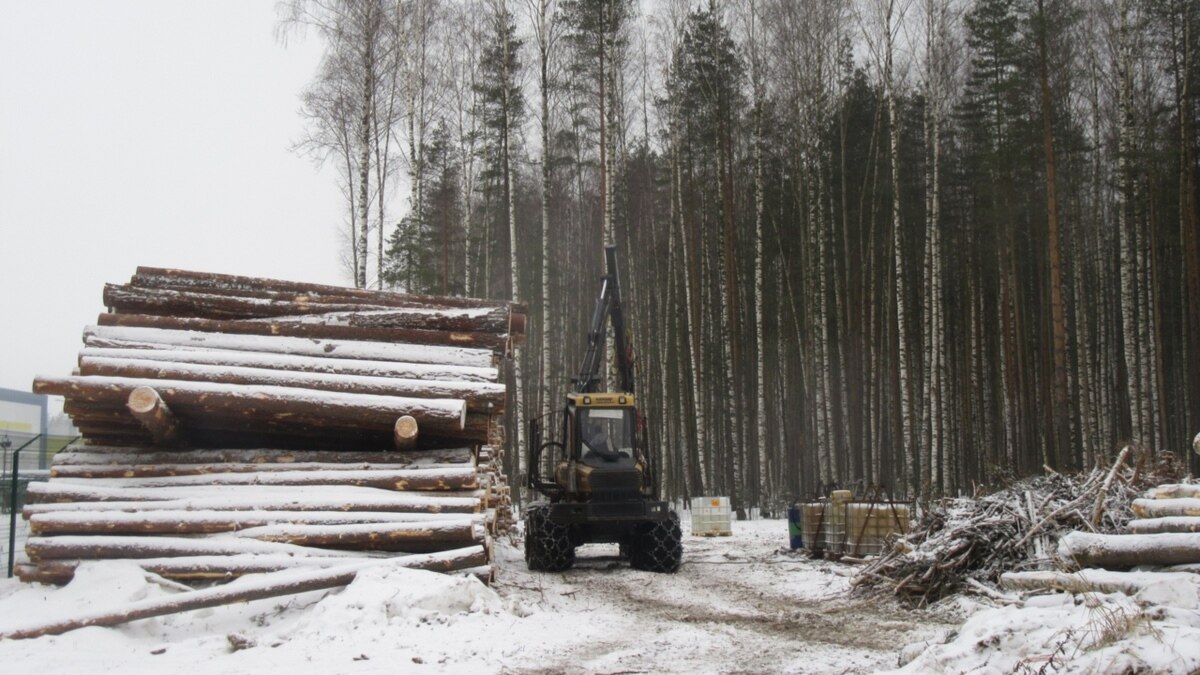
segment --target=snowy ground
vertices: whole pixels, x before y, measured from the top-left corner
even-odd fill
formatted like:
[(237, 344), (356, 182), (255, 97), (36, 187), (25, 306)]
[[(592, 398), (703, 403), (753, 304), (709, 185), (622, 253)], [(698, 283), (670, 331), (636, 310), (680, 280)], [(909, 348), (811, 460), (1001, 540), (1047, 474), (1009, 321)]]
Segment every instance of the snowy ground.
[[(476, 581), (402, 569), (367, 571), (341, 592), (317, 592), (140, 621), (118, 628), (88, 628), (56, 637), (0, 642), (0, 663), (36, 664), (47, 672), (163, 672), (178, 668), (193, 673), (255, 672), (260, 674), (323, 671), (345, 673), (415, 671), (478, 673), (755, 672), (842, 673), (894, 668), (901, 647), (922, 640), (942, 641), (961, 620), (943, 612), (907, 611), (892, 603), (848, 595), (850, 568), (786, 552), (786, 523), (772, 520), (734, 523), (734, 537), (685, 538), (685, 564), (677, 575), (660, 575), (634, 571), (617, 561), (615, 546), (582, 547), (577, 568), (562, 574), (527, 573), (517, 544), (498, 542), (499, 580), (490, 590)], [(109, 563), (83, 568), (73, 583), (61, 589), (10, 582), (0, 584), (0, 629), (176, 592), (146, 579), (137, 568)]]
[[(1010, 595), (994, 607), (957, 597), (938, 610), (905, 610), (887, 598), (864, 598), (848, 592), (852, 568), (785, 551), (786, 523), (769, 521), (735, 522), (733, 537), (685, 538), (685, 565), (675, 576), (633, 571), (617, 560), (615, 546), (585, 546), (575, 569), (561, 574), (531, 574), (525, 569), (519, 544), (496, 542), (500, 579), (489, 589), (474, 579), (383, 567), (366, 570), (347, 589), (259, 601), (139, 621), (117, 628), (87, 628), (56, 637), (0, 642), (0, 663), (36, 666), (46, 672), (195, 673), (253, 672), (262, 675), (302, 672), (367, 673), (419, 672), (444, 673), (851, 673), (903, 668), (903, 673), (1200, 673), (1200, 575), (1175, 574), (1133, 597), (1102, 593)], [(63, 588), (0, 581), (0, 631), (179, 592), (175, 584), (150, 580), (139, 568), (119, 562), (81, 567), (74, 582)]]

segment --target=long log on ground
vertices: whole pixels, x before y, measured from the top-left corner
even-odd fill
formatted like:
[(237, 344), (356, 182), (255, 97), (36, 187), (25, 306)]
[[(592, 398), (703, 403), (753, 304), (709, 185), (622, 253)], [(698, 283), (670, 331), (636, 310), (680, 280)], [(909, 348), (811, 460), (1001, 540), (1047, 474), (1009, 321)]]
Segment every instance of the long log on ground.
[(136, 464), (106, 464), (92, 465), (55, 463), (50, 470), (51, 478), (150, 478), (176, 476), (206, 476), (233, 473), (254, 473), (291, 471), (335, 472), (348, 471), (404, 471), (427, 470), (446, 468), (461, 469), (463, 465), (446, 465), (375, 463), (277, 463), (271, 464), (255, 463), (173, 464), (140, 463)]
[(1152, 572), (1119, 572), (1095, 569), (1086, 569), (1073, 573), (1050, 571), (1014, 572), (1001, 575), (1001, 586), (1005, 589), (1031, 591), (1045, 590), (1064, 591), (1074, 593), (1092, 592), (1109, 593), (1121, 593), (1132, 596), (1142, 591), (1156, 587), (1164, 587), (1179, 583), (1200, 584), (1200, 576), (1184, 573)]
[(328, 313), (307, 313), (303, 316), (278, 317), (279, 321), (311, 325), (345, 325), (369, 328), (408, 328), (451, 332), (458, 331), (504, 334), (510, 333), (510, 325), (516, 333), (524, 333), (524, 314), (518, 314), (520, 325), (514, 326), (507, 307), (499, 308), (395, 308), (383, 310), (370, 309), (346, 311), (335, 310)]
[(161, 451), (156, 449), (82, 445), (69, 448), (56, 454), (53, 462), (54, 466), (74, 465), (125, 464), (243, 464), (249, 465), (324, 464), (346, 464), (351, 466), (369, 464), (391, 464), (393, 468), (417, 468), (421, 466), (462, 465), (474, 465), (473, 452), (468, 448), (405, 452), (389, 451), (374, 452), (332, 451), (292, 451), (272, 449), (201, 449), (182, 451)]
[(477, 383), (353, 375), (335, 375), (316, 373), (283, 371), (277, 369), (167, 362), (147, 359), (120, 359), (80, 356), (80, 375), (236, 384), (293, 387), (336, 392), (396, 396), (411, 398), (464, 399), (469, 410), (479, 412), (504, 411), (506, 386), (498, 383)]
[(1162, 498), (1158, 499), (1135, 499), (1131, 506), (1133, 513), (1140, 518), (1152, 518), (1176, 516), (1200, 517), (1200, 498)]
[(1200, 498), (1200, 484), (1166, 484), (1150, 489), (1147, 496), (1151, 499)]
[(508, 338), (506, 334), (469, 331), (449, 331), (401, 328), (365, 327), (302, 322), (286, 319), (252, 321), (224, 320), (132, 314), (117, 314), (103, 313), (98, 318), (97, 325), (152, 328), (253, 335), (273, 335), (319, 339), (352, 340), (458, 346), (490, 349), (496, 351), (507, 343)]
[(261, 368), (294, 372), (305, 372), (418, 380), (458, 382), (497, 382), (498, 374), (496, 367), (483, 367), (409, 363), (375, 360), (319, 358), (275, 353), (187, 347), (117, 340), (102, 340), (92, 336), (85, 338), (86, 347), (80, 352), (80, 359), (91, 357), (117, 358), (226, 366)]
[(331, 525), (278, 524), (240, 530), (235, 533), (237, 537), (309, 547), (393, 552), (422, 553), (446, 550), (486, 542), (486, 529), (480, 524), (467, 519), (455, 521), (441, 521), (418, 523), (378, 523)]
[(121, 535), (145, 534), (154, 535), (195, 535), (231, 532), (282, 524), (303, 525), (356, 525), (372, 523), (385, 524), (405, 523), (410, 524), (439, 523), (449, 521), (455, 523), (471, 522), (486, 527), (494, 513), (490, 511), (476, 515), (413, 513), (319, 511), (275, 511), (177, 510), (119, 511), (64, 511), (33, 513), (29, 519), (30, 530), (35, 536), (92, 534)]
[[(393, 491), (340, 485), (303, 487), (251, 485), (247, 486), (200, 486), (153, 488), (116, 488), (89, 484), (81, 485), (55, 481), (30, 483), (25, 494), (28, 505), (76, 502), (157, 502), (170, 504), (169, 508), (220, 508), (232, 510), (262, 509), (309, 510), (352, 510), (445, 513), (469, 513), (479, 511), (486, 496), (482, 491), (444, 494), (416, 493), (398, 493)], [(190, 506), (175, 506), (181, 503)]]
[[(136, 620), (235, 603), (338, 587), (349, 584), (359, 572), (370, 567), (385, 564), (403, 567), (419, 561), (415, 556), (380, 562), (359, 563), (320, 570), (291, 570), (238, 580), (227, 585), (186, 592), (163, 598), (157, 598), (130, 603), (116, 610), (98, 611), (64, 620), (49, 622), (8, 630), (0, 634), (1, 639), (24, 639), (50, 635), (57, 635), (88, 626), (114, 626)], [(451, 557), (461, 556), (462, 552), (448, 552)], [(428, 562), (438, 559), (431, 556), (421, 562)]]
[[(126, 560), (116, 560), (135, 564), (148, 572), (179, 581), (219, 581), (251, 574), (269, 573), (292, 569), (325, 569), (348, 564), (345, 557), (298, 557), (276, 554), (242, 554), (226, 556), (193, 556)], [(489, 570), (487, 552), (483, 546), (472, 546), (466, 548), (432, 554), (418, 554), (382, 559), (388, 561), (404, 561), (404, 567), (440, 572), (471, 574), (483, 569)], [(48, 560), (35, 564), (24, 565), (18, 568), (18, 575), (22, 581), (61, 584), (70, 582), (77, 567), (85, 561), (79, 560)]]
[(89, 337), (182, 347), (199, 347), (250, 352), (261, 352), (336, 359), (351, 359), (462, 366), (484, 368), (493, 366), (494, 355), (491, 350), (459, 347), (345, 340), (317, 340), (305, 338), (214, 333), (150, 328), (107, 326), (90, 326), (85, 328), (84, 337)]
[(400, 491), (449, 491), (472, 490), (480, 487), (482, 475), (472, 468), (430, 468), (432, 469), (383, 470), (289, 471), (242, 473), (218, 473), (199, 475), (159, 476), (151, 477), (82, 479), (60, 478), (58, 482), (63, 482), (110, 487), (149, 488), (195, 486), (324, 486), (331, 485), (364, 487)]
[(361, 551), (344, 551), (312, 548), (290, 544), (225, 536), (196, 538), (163, 536), (159, 537), (92, 535), (63, 535), (47, 537), (33, 536), (26, 541), (26, 553), (32, 562), (54, 559), (84, 559), (149, 558), (208, 555), (269, 554), (291, 555), (296, 557), (319, 556), (336, 556), (350, 558), (361, 558), (368, 554)]
[(149, 431), (157, 445), (171, 446), (180, 444), (181, 440), (178, 421), (167, 405), (153, 387), (141, 386), (131, 390), (127, 400), (127, 407), (131, 414)]
[(526, 312), (522, 305), (502, 301), (454, 296), (434, 296), (351, 288), (302, 282), (143, 266), (139, 266), (131, 280), (131, 285), (144, 288), (172, 288), (182, 290), (217, 290), (232, 291), (252, 296), (256, 293), (282, 293), (305, 296), (325, 296), (343, 301), (398, 306), (493, 307), (512, 305), (515, 311)]
[(1180, 533), (1108, 535), (1079, 532), (1072, 532), (1059, 540), (1058, 555), (1063, 559), (1071, 562), (1077, 567), (1129, 568), (1138, 565), (1175, 565), (1200, 562), (1200, 534)]
[(1137, 534), (1173, 533), (1193, 533), (1200, 532), (1200, 517), (1190, 516), (1169, 516), (1165, 517), (1132, 520), (1126, 525), (1130, 532)]
[(33, 387), (35, 393), (60, 395), (73, 400), (100, 403), (123, 402), (136, 387), (147, 386), (155, 388), (183, 423), (189, 425), (215, 413), (247, 418), (286, 421), (301, 418), (300, 424), (313, 424), (313, 420), (334, 426), (339, 424), (357, 428), (377, 427), (390, 436), (396, 419), (403, 415), (412, 415), (423, 427), (443, 433), (462, 431), (467, 420), (466, 403), (460, 399), (425, 399), (318, 391), (260, 385), (226, 385), (215, 383), (123, 378), (78, 376), (65, 378), (36, 378)]

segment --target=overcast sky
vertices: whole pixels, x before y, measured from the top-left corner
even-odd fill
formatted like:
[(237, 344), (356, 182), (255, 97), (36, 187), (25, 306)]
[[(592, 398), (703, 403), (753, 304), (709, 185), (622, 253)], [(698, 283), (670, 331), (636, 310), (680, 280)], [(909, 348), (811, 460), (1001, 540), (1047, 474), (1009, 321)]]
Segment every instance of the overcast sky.
[(322, 46), (314, 36), (282, 45), (275, 38), (275, 0), (76, 0), (0, 0), (0, 387), (29, 391), (34, 374), (69, 375), (75, 363), (82, 331), (101, 311), (104, 282), (126, 283), (138, 264), (341, 284), (337, 236), (342, 206), (332, 177), (289, 149), (302, 134), (298, 96), (317, 66)]

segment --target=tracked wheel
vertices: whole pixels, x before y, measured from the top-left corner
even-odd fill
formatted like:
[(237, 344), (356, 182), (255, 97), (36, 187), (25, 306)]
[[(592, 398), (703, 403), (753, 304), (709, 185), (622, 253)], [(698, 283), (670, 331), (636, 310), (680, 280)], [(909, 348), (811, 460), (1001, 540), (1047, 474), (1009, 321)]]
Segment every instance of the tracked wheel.
[(551, 520), (549, 516), (549, 504), (540, 502), (529, 505), (525, 515), (525, 558), (528, 568), (532, 571), (544, 571), (553, 572), (566, 570), (573, 567), (575, 556), (568, 528)]
[(631, 565), (635, 569), (664, 573), (674, 573), (679, 569), (682, 559), (682, 537), (679, 516), (672, 511), (667, 520), (651, 523), (640, 527), (633, 537), (624, 548), (627, 550)]

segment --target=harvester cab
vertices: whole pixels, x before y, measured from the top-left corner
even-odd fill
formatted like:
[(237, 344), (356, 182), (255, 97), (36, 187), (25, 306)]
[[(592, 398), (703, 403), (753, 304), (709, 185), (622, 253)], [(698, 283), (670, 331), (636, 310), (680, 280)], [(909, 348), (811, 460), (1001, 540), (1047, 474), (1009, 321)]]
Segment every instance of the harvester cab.
[[(615, 247), (607, 246), (606, 253), (607, 266), (588, 335), (588, 345), (574, 389), (559, 413), (560, 440), (543, 439), (545, 418), (529, 420), (528, 486), (545, 497), (525, 509), (525, 560), (532, 571), (562, 571), (574, 565), (576, 547), (585, 543), (617, 543), (633, 568), (661, 572), (675, 572), (683, 558), (679, 518), (658, 496), (658, 476), (656, 454), (647, 451), (645, 422), (636, 405), (632, 357), (626, 346), (624, 317), (621, 309)], [(604, 351), (605, 327), (611, 321), (614, 338), (614, 364), (617, 368), (619, 392), (600, 392), (599, 369)]]

